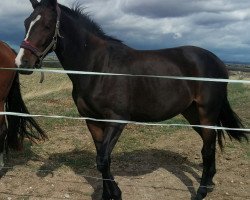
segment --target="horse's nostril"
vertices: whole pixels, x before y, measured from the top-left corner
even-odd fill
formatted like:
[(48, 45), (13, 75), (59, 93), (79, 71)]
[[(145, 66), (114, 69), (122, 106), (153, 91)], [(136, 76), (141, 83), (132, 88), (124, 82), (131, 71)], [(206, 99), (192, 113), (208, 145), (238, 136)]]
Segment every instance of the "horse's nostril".
[(21, 74), (26, 74), (27, 75), (32, 74), (32, 71), (28, 70), (32, 68), (31, 67), (28, 60), (27, 59), (23, 59), (20, 66), (19, 65), (19, 69), (22, 69), (18, 72)]

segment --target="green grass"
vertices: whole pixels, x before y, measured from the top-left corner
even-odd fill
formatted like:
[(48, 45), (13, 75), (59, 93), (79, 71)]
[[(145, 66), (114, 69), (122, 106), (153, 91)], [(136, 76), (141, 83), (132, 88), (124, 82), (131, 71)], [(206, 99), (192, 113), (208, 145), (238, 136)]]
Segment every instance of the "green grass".
[[(67, 116), (78, 117), (79, 115), (71, 96), (71, 83), (67, 76), (55, 74), (46, 74), (45, 81), (43, 84), (39, 84), (39, 75), (36, 74), (30, 77), (22, 76), (21, 75), (22, 91), (26, 103), (30, 111), (34, 114), (57, 115), (63, 115)], [(149, 126), (128, 125), (126, 129), (122, 135), (118, 147), (114, 150), (117, 152), (128, 152), (147, 148), (158, 141), (163, 136), (168, 136), (173, 134), (178, 131), (184, 130), (182, 131), (192, 130), (191, 128), (160, 126), (155, 127)], [(49, 135), (51, 140), (42, 145), (36, 145), (31, 147), (34, 152), (41, 155), (45, 155), (47, 151), (52, 151), (59, 152), (60, 148), (53, 150), (57, 142), (56, 141), (68, 142), (66, 138), (60, 136), (60, 130), (72, 127), (72, 128), (82, 126), (83, 122), (78, 120), (52, 119), (42, 118), (38, 118), (39, 124), (49, 133), (54, 135)], [(244, 124), (249, 128), (250, 126), (250, 89), (249, 85), (239, 84), (229, 84), (228, 91), (228, 96), (231, 106), (242, 119)], [(58, 162), (62, 162), (69, 166), (71, 163), (78, 166), (83, 165), (88, 165), (93, 161), (89, 161), (87, 157), (85, 162), (80, 159), (81, 158), (76, 157), (65, 160), (63, 156), (58, 155)], [(72, 138), (70, 134), (69, 136), (72, 140), (70, 145), (77, 151), (80, 151), (84, 149), (94, 151), (93, 144), (85, 144), (77, 138)], [(187, 122), (181, 115), (174, 118), (163, 122), (167, 124), (186, 124)], [(243, 145), (247, 150), (246, 157), (249, 158), (250, 152), (248, 145), (244, 143)], [(230, 143), (226, 146), (231, 149), (236, 147)], [(24, 154), (30, 155), (30, 151)], [(86, 127), (84, 132), (88, 132)]]
[(247, 159), (249, 159), (250, 161), (250, 150), (248, 150), (246, 154)]
[(231, 105), (234, 111), (239, 115), (243, 122), (243, 123), (246, 127), (250, 127), (250, 89), (249, 85), (239, 84), (229, 84), (228, 91), (228, 98)]
[(244, 106), (244, 104), (246, 104), (249, 99), (249, 97), (250, 91), (249, 91), (247, 86), (241, 83), (236, 83), (232, 84), (229, 84), (228, 89), (229, 93), (228, 98), (231, 104), (231, 105), (236, 107), (238, 106), (242, 106), (242, 102)]
[[(35, 113), (49, 115), (62, 115), (75, 117), (79, 117), (79, 115), (76, 106), (75, 106), (71, 96), (71, 83), (67, 76), (59, 74), (46, 74), (45, 78), (45, 82), (43, 84), (39, 84), (39, 74), (36, 74), (32, 76), (22, 76), (21, 79), (22, 86), (22, 90), (24, 94), (25, 101), (30, 108), (31, 113)], [(243, 112), (243, 118), (245, 117), (249, 119), (249, 115), (248, 110), (250, 107), (250, 103), (249, 99), (250, 95), (250, 89), (249, 85), (245, 85), (240, 83), (238, 84), (229, 84), (228, 89), (228, 98), (231, 105), (233, 109), (237, 112), (239, 110), (241, 116)], [(164, 123), (169, 124), (187, 123), (185, 119), (181, 115), (171, 119), (164, 122)], [(169, 133), (181, 129), (178, 127), (173, 127), (170, 132), (168, 127), (158, 127), (164, 131)], [(147, 134), (147, 129), (141, 128), (139, 131)], [(62, 120), (57, 120), (57, 124), (61, 121), (64, 125), (65, 121)], [(250, 120), (247, 120), (246, 119), (246, 123), (250, 123)], [(51, 127), (50, 123), (47, 125)], [(25, 98), (26, 95), (29, 98)], [(52, 120), (46, 120), (47, 122)], [(31, 95), (29, 96), (29, 92)]]

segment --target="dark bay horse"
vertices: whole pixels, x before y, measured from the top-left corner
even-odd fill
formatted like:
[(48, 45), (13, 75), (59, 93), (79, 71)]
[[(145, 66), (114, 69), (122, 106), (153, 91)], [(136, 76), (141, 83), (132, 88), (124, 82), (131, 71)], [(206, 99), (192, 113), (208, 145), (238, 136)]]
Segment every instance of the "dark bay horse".
[[(33, 118), (28, 118), (13, 116), (8, 116), (0, 115), (0, 169), (4, 167), (3, 157), (3, 153), (6, 148), (10, 148), (16, 150), (22, 150), (23, 140), (25, 136), (33, 140), (37, 140), (47, 138), (44, 132)], [(21, 95), (19, 82), (19, 78), (15, 71), (4, 70), (0, 70), (0, 113), (5, 111), (10, 112), (14, 112), (29, 113), (25, 105)], [(16, 54), (6, 43), (0, 41), (0, 68), (16, 68), (15, 62)]]
[[(215, 78), (228, 78), (228, 73), (222, 61), (209, 51), (197, 47), (187, 46), (169, 49), (150, 51), (138, 51), (127, 46), (120, 41), (105, 34), (102, 29), (78, 8), (72, 9), (58, 4), (57, 0), (30, 0), (34, 9), (31, 15), (25, 20), (26, 34), (19, 53), (16, 59), (16, 63), (19, 68), (33, 68), (39, 65), (44, 57), (50, 52), (54, 50), (65, 70), (69, 70), (149, 75), (160, 75)], [(73, 99), (81, 115), (94, 118), (105, 119), (127, 120), (143, 122), (157, 122), (169, 119), (181, 113), (192, 125), (221, 126), (235, 128), (243, 127), (237, 115), (232, 111), (227, 98), (227, 84), (225, 83), (178, 80), (139, 77), (83, 76), (68, 74), (73, 84)], [(107, 200), (114, 199), (121, 200), (121, 192), (110, 171), (111, 159), (111, 153), (117, 142), (125, 126), (125, 124), (97, 122), (87, 120), (87, 125), (92, 135), (97, 151), (97, 168), (102, 173), (103, 181), (103, 190), (102, 199)], [(202, 155), (203, 161), (203, 171), (200, 185), (195, 199), (202, 199), (207, 195), (208, 189), (212, 184), (212, 180), (216, 172), (215, 161), (216, 137), (222, 148), (223, 132), (204, 128), (195, 128), (196, 132), (200, 135), (203, 141)], [(240, 141), (247, 138), (246, 132), (234, 131), (226, 131), (230, 137)], [(21, 73), (28, 74), (33, 73), (25, 70)]]

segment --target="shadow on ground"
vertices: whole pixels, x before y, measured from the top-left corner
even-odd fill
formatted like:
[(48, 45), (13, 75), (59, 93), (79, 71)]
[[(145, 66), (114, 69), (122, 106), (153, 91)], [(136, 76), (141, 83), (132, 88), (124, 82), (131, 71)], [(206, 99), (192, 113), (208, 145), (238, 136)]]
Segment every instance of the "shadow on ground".
[[(129, 152), (121, 153), (115, 153), (112, 158), (112, 171), (115, 176), (134, 177), (151, 173), (155, 171), (160, 168), (165, 169), (177, 177), (184, 185), (189, 186), (193, 186), (193, 181), (185, 173), (191, 174), (199, 182), (199, 176), (194, 169), (201, 170), (200, 166), (191, 162), (185, 157), (174, 152), (167, 150), (162, 150), (150, 149), (148, 150), (138, 150)], [(46, 160), (37, 173), (38, 177), (45, 177), (51, 174), (63, 165), (70, 167), (76, 174), (84, 176), (90, 185), (94, 188), (94, 192), (92, 195), (92, 200), (100, 199), (102, 191), (102, 181), (86, 176), (88, 175), (101, 177), (97, 171), (95, 166), (95, 153), (88, 151), (81, 151), (75, 150), (70, 152), (64, 153), (53, 154)], [(194, 197), (196, 193), (193, 187), (187, 187), (192, 197)]]
[(8, 150), (8, 154), (7, 151), (4, 155), (4, 161), (5, 165), (1, 171), (0, 169), (0, 179), (5, 176), (8, 172), (8, 171), (12, 170), (14, 166), (21, 165), (26, 165), (28, 161), (37, 161), (44, 162), (44, 159), (40, 156), (33, 152), (31, 149), (32, 144), (30, 142), (26, 142), (25, 145), (24, 151), (17, 152), (17, 151)]

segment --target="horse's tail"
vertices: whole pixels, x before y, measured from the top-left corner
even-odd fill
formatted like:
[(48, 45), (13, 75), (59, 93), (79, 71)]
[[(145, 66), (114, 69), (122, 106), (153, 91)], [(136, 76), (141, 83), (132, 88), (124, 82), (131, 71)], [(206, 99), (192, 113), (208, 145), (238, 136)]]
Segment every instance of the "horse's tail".
[[(26, 137), (32, 141), (34, 142), (47, 139), (47, 136), (34, 119), (30, 117), (10, 116), (8, 114), (7, 119), (8, 128), (7, 141), (7, 147), (8, 147), (15, 150), (21, 150), (23, 147), (23, 141), (24, 137)], [(29, 112), (22, 98), (20, 87), (19, 78), (18, 74), (17, 74), (14, 80), (8, 96), (7, 98), (6, 105), (6, 111), (8, 112), (12, 112), (29, 114)]]
[[(232, 109), (229, 103), (227, 98), (226, 98), (222, 107), (222, 109), (219, 117), (220, 125), (224, 127), (231, 128), (244, 128), (243, 123), (242, 125), (241, 120), (239, 117)], [(226, 130), (227, 134), (229, 135), (230, 139), (234, 139), (240, 142), (241, 142), (244, 140), (248, 141), (248, 136), (246, 135), (250, 133), (250, 132), (245, 131), (231, 130)], [(221, 149), (223, 148), (223, 143), (222, 141), (224, 137), (224, 134), (222, 130), (218, 131), (218, 142)]]

